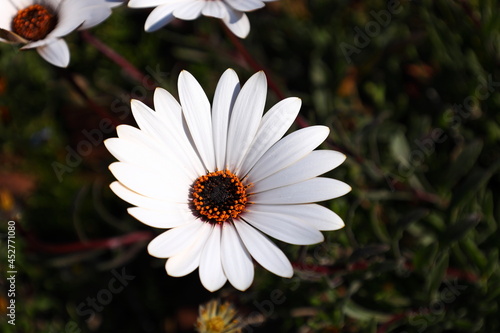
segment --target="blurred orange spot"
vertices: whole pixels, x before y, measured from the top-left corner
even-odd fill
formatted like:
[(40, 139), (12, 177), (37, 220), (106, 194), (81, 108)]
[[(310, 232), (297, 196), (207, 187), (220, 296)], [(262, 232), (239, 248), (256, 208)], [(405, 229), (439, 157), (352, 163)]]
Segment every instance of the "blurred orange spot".
[(435, 71), (434, 68), (426, 64), (411, 64), (407, 66), (407, 73), (414, 78), (420, 81), (426, 81), (430, 79), (434, 76)]
[(307, 0), (286, 0), (282, 1), (272, 2), (265, 5), (272, 11), (284, 11), (296, 18), (302, 19), (310, 17), (311, 15), (308, 9)]
[(355, 67), (350, 67), (347, 71), (346, 75), (342, 80), (339, 85), (337, 92), (339, 96), (344, 97), (351, 96), (355, 94), (357, 89), (357, 71)]
[(7, 299), (2, 295), (0, 295), (0, 312), (2, 315), (7, 313)]
[(6, 90), (7, 86), (7, 81), (4, 77), (0, 77), (0, 95), (4, 94)]
[(11, 211), (14, 207), (14, 199), (10, 192), (8, 190), (4, 189), (0, 189), (0, 209), (3, 211)]

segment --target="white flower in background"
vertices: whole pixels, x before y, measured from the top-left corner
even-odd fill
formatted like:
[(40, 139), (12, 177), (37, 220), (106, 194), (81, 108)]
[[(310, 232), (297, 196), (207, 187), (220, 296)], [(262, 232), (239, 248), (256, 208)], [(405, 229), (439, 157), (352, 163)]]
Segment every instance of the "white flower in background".
[(90, 28), (104, 21), (111, 13), (111, 5), (102, 0), (0, 0), (0, 41), (20, 43), (25, 45), (20, 49), (35, 49), (48, 62), (56, 66), (65, 67), (69, 64), (70, 56), (68, 45), (62, 38), (75, 30), (82, 30)]
[(130, 0), (128, 6), (132, 8), (143, 8), (156, 7), (147, 18), (144, 29), (148, 32), (156, 31), (170, 22), (175, 18), (183, 20), (193, 20), (197, 18), (201, 15), (221, 19), (232, 32), (237, 36), (244, 39), (248, 34), (250, 30), (250, 24), (248, 18), (245, 13), (251, 11), (264, 7), (265, 2), (271, 2), (277, 0)]
[(110, 6), (112, 8), (120, 6), (123, 4), (125, 3), (123, 2), (127, 0), (105, 0), (108, 6)]
[(287, 243), (305, 245), (318, 243), (324, 240), (321, 230), (336, 230), (344, 226), (340, 217), (330, 210), (313, 202), (336, 198), (349, 192), (351, 188), (343, 182), (318, 176), (340, 165), (346, 159), (343, 154), (329, 150), (314, 150), (328, 137), (329, 129), (324, 126), (307, 127), (281, 138), (292, 124), (300, 109), (301, 99), (288, 98), (278, 103), (263, 115), (267, 91), (266, 77), (263, 72), (258, 72), (249, 79), (241, 89), (236, 73), (229, 68), (218, 81), (212, 107), (200, 84), (188, 71), (181, 72), (178, 82), (180, 104), (166, 90), (159, 88), (154, 93), (154, 111), (136, 99), (131, 102), (132, 112), (140, 129), (126, 125), (117, 126), (118, 137), (105, 140), (106, 147), (120, 161), (110, 164), (110, 170), (118, 180), (109, 186), (119, 197), (137, 207), (129, 208), (128, 212), (140, 221), (152, 227), (169, 229), (150, 242), (148, 250), (151, 255), (160, 258), (168, 258), (165, 271), (172, 276), (184, 276), (198, 268), (202, 284), (211, 292), (221, 288), (227, 280), (237, 289), (246, 291), (255, 277), (252, 259), (273, 273), (283, 277), (290, 277), (294, 274), (291, 264), (284, 254), (266, 235)]

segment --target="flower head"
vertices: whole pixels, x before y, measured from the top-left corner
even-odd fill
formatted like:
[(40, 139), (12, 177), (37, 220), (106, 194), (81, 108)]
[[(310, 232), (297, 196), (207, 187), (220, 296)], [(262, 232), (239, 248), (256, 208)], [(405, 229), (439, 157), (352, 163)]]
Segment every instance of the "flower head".
[(343, 182), (318, 176), (340, 165), (346, 159), (343, 154), (328, 150), (312, 151), (328, 137), (329, 129), (324, 126), (313, 126), (301, 129), (282, 138), (298, 114), (301, 104), (299, 98), (288, 98), (278, 103), (263, 115), (267, 89), (266, 77), (263, 72), (256, 73), (240, 88), (238, 77), (231, 68), (222, 75), (217, 85), (212, 107), (200, 85), (192, 75), (185, 71), (181, 72), (178, 82), (180, 104), (165, 90), (158, 88), (153, 96), (156, 112), (137, 100), (131, 101), (132, 111), (140, 129), (126, 125), (117, 126), (118, 137), (105, 140), (106, 147), (120, 161), (111, 164), (109, 168), (118, 181), (111, 183), (111, 189), (122, 199), (136, 206), (128, 209), (129, 213), (140, 221), (153, 227), (168, 229), (149, 243), (148, 252), (155, 257), (168, 258), (165, 271), (172, 276), (184, 276), (198, 268), (202, 284), (210, 291), (218, 290), (228, 280), (236, 289), (245, 290), (251, 285), (254, 275), (253, 259), (268, 270), (282, 277), (292, 277), (293, 269), (285, 255), (266, 235), (291, 244), (307, 245), (323, 241), (321, 230), (334, 230), (343, 227), (343, 221), (333, 211), (311, 202), (326, 200), (341, 196), (350, 191), (350, 187)]
[(128, 4), (129, 7), (136, 8), (141, 8), (156, 7), (147, 18), (144, 29), (148, 32), (156, 31), (170, 22), (175, 18), (186, 20), (193, 20), (197, 18), (201, 15), (221, 19), (230, 30), (236, 35), (241, 38), (245, 38), (248, 34), (250, 30), (250, 24), (245, 12), (252, 11), (263, 7), (266, 2), (271, 2), (277, 0), (131, 0)]
[(22, 49), (35, 49), (48, 62), (56, 66), (65, 67), (69, 64), (70, 56), (68, 46), (62, 38), (75, 30), (81, 30), (90, 28), (104, 21), (111, 14), (110, 5), (103, 0), (0, 0), (0, 41), (20, 43), (24, 45)]
[(217, 300), (211, 300), (205, 305), (200, 307), (199, 312), (199, 316), (197, 320), (196, 328), (199, 333), (241, 333), (243, 325), (241, 321), (237, 316), (237, 313), (233, 306), (228, 302), (221, 303)]

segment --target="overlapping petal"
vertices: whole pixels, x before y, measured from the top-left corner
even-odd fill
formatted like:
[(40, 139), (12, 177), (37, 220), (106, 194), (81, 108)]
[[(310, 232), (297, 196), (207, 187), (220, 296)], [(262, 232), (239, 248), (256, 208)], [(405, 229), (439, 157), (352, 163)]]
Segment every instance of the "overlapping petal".
[(237, 173), (242, 161), (254, 139), (260, 124), (264, 108), (267, 91), (267, 83), (266, 78), (263, 72), (258, 72), (251, 77), (243, 86), (235, 101), (229, 125), (227, 140), (227, 157), (226, 161), (227, 167)]
[(169, 230), (161, 234), (151, 241), (148, 246), (148, 252), (153, 256), (160, 258), (166, 258), (175, 256), (191, 246), (197, 239), (199, 234), (206, 229), (206, 224), (194, 221)]
[(311, 126), (292, 133), (279, 141), (268, 150), (263, 155), (257, 162), (249, 172), (248, 176), (253, 183), (265, 178), (289, 166), (302, 158), (308, 154), (325, 140), (330, 130), (324, 126)]
[(70, 58), (70, 54), (68, 46), (66, 42), (62, 39), (58, 39), (51, 43), (46, 45), (41, 46), (36, 48), (37, 52), (48, 62), (56, 66), (61, 67), (67, 67), (69, 63)]
[(293, 275), (293, 269), (291, 263), (282, 251), (271, 241), (264, 235), (249, 225), (242, 221), (236, 221), (234, 224), (245, 246), (253, 258), (261, 265), (268, 270), (276, 275), (289, 278)]
[(206, 289), (210, 291), (215, 291), (221, 288), (226, 282), (227, 278), (222, 267), (221, 254), (221, 235), (222, 227), (219, 225), (214, 225), (209, 238), (205, 244), (200, 260), (199, 273), (201, 282)]
[(289, 185), (310, 179), (325, 173), (335, 168), (345, 160), (346, 156), (336, 151), (324, 150), (319, 150), (317, 151), (313, 151), (303, 158), (295, 163), (255, 183), (252, 189), (252, 192), (257, 193), (276, 188)]
[(344, 195), (351, 191), (351, 187), (343, 182), (334, 179), (322, 177), (317, 177), (302, 182), (276, 188), (257, 193), (251, 196), (251, 200), (256, 203), (265, 204), (297, 204), (308, 203), (333, 199)]
[(254, 269), (251, 257), (245, 246), (232, 223), (225, 223), (222, 228), (221, 247), (221, 259), (224, 272), (227, 278), (236, 289), (243, 291), (247, 289), (252, 283), (254, 276)]
[(180, 253), (169, 258), (166, 263), (166, 270), (169, 275), (177, 277), (181, 276), (185, 276), (193, 271), (198, 267), (200, 263), (200, 259), (204, 246), (211, 234), (212, 228), (213, 227), (208, 224), (203, 223), (201, 227), (197, 232), (194, 242), (188, 247)]

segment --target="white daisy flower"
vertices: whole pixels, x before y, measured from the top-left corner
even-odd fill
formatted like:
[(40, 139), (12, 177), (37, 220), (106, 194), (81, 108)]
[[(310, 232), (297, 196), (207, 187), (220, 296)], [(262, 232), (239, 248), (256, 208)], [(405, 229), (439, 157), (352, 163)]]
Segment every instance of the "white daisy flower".
[(130, 0), (128, 6), (132, 8), (143, 8), (156, 7), (150, 14), (147, 19), (145, 25), (145, 31), (150, 32), (158, 30), (176, 18), (184, 20), (193, 20), (197, 18), (201, 15), (221, 19), (230, 30), (237, 36), (244, 39), (248, 34), (250, 30), (250, 24), (248, 18), (245, 13), (251, 11), (264, 7), (265, 2), (271, 2), (277, 0)]
[(59, 67), (65, 67), (69, 64), (70, 56), (68, 45), (62, 38), (75, 30), (82, 30), (90, 28), (104, 21), (111, 13), (111, 5), (102, 0), (0, 0), (0, 41), (20, 43), (25, 45), (20, 49), (34, 49), (48, 62)]
[(293, 274), (292, 265), (284, 254), (267, 236), (292, 244), (305, 245), (318, 243), (324, 240), (321, 230), (336, 230), (344, 226), (340, 217), (330, 210), (312, 202), (332, 199), (348, 193), (351, 189), (348, 185), (337, 180), (318, 176), (340, 165), (346, 158), (343, 154), (329, 150), (314, 150), (328, 137), (329, 129), (324, 126), (313, 126), (299, 130), (282, 138), (298, 114), (301, 104), (299, 98), (288, 98), (276, 104), (263, 116), (267, 87), (266, 78), (263, 72), (258, 72), (249, 79), (241, 89), (235, 72), (229, 68), (222, 76), (217, 85), (212, 107), (201, 86), (188, 71), (181, 72), (178, 82), (180, 104), (165, 89), (157, 88), (154, 95), (155, 112), (137, 99), (131, 102), (132, 111), (140, 129), (126, 125), (117, 126), (118, 137), (105, 140), (106, 147), (120, 161), (110, 164), (110, 170), (117, 179), (109, 187), (122, 199), (136, 206), (128, 209), (129, 214), (151, 227), (169, 229), (150, 242), (148, 250), (151, 255), (160, 258), (168, 258), (165, 271), (172, 276), (184, 276), (199, 268), (199, 275), (203, 286), (212, 292), (221, 288), (227, 280), (236, 288), (243, 291), (251, 285), (254, 277), (253, 259), (263, 267), (276, 275), (290, 278)]

